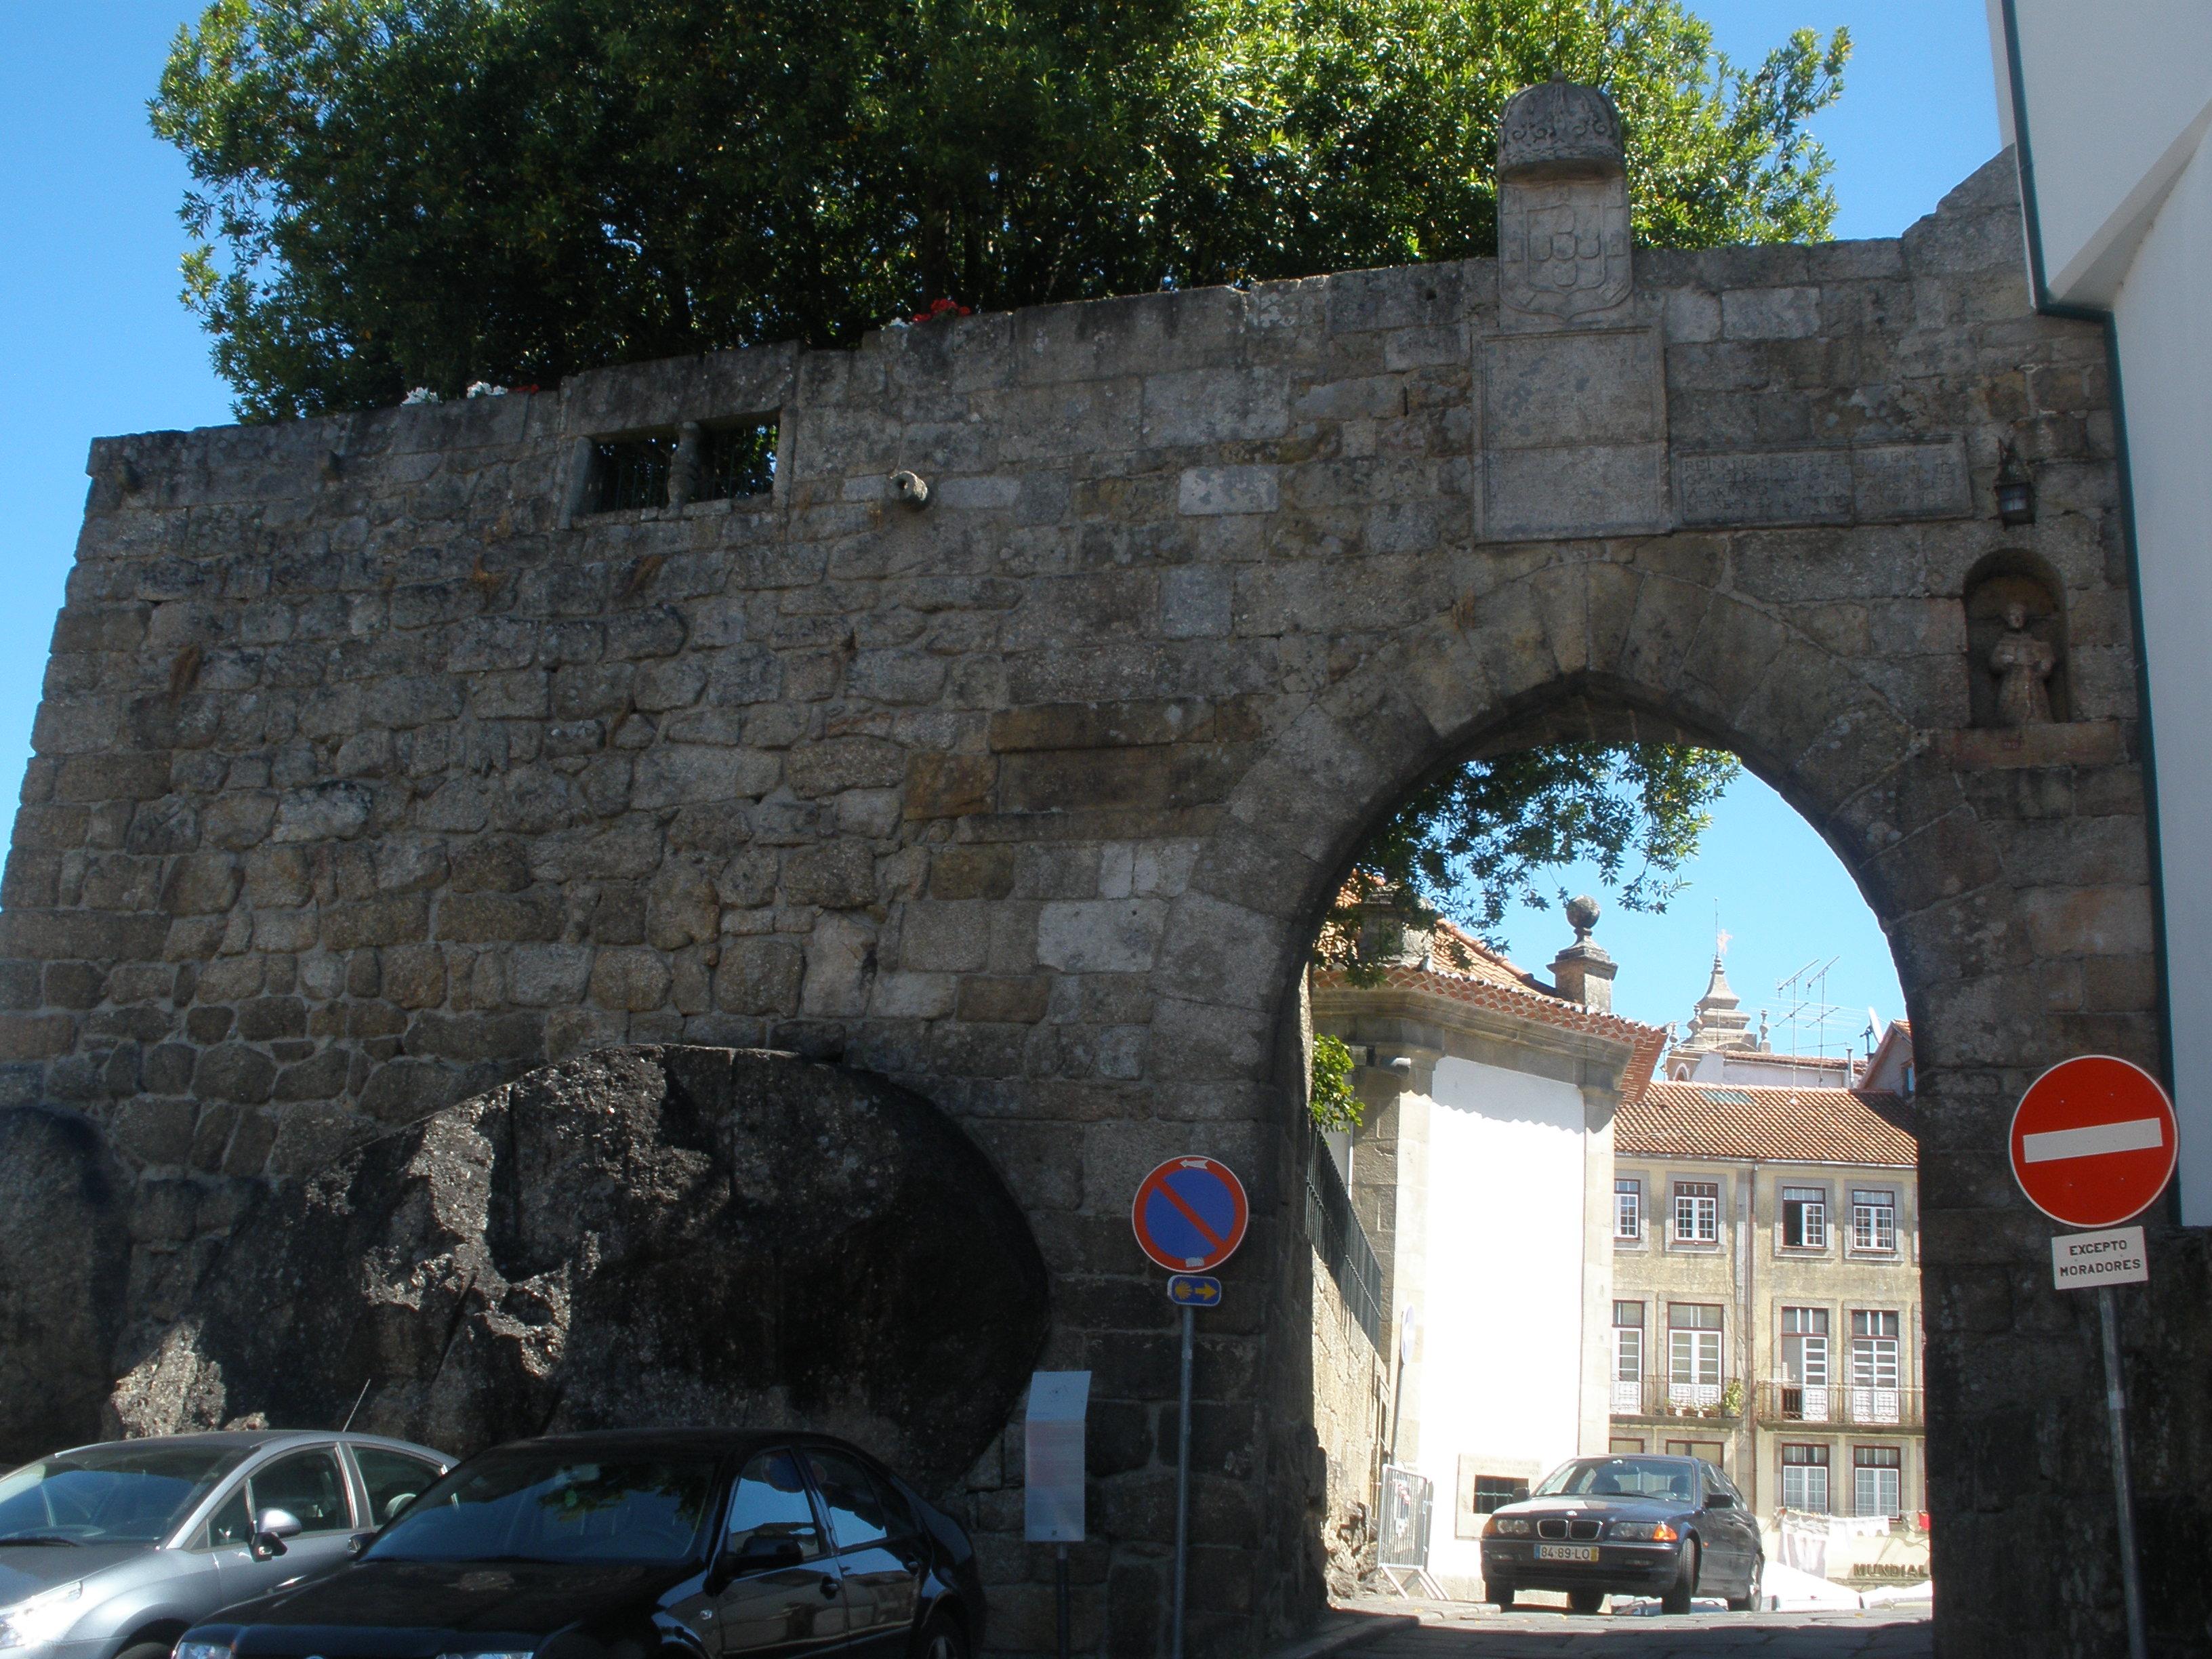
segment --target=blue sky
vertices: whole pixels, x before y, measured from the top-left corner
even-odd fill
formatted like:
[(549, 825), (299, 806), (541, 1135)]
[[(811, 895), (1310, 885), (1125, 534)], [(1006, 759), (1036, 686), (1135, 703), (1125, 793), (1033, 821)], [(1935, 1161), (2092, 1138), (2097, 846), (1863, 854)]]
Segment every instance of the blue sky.
[[(25, 758), (53, 616), (60, 602), (84, 497), (86, 445), (96, 435), (222, 422), (228, 418), (228, 395), (210, 370), (204, 338), (178, 301), (179, 202), (186, 181), (179, 160), (149, 132), (143, 110), (175, 30), (199, 9), (176, 0), (87, 0), (76, 7), (1, 4), (0, 10), (0, 496), (10, 507), (0, 530), (0, 796), (13, 799)], [(1723, 50), (1753, 63), (1790, 27), (1848, 26), (1856, 44), (1844, 100), (1815, 124), (1835, 158), (1841, 236), (1895, 234), (1997, 148), (1983, 0), (1705, 0), (1692, 7), (1714, 24)], [(1771, 983), (1809, 957), (1841, 957), (1828, 986), (1831, 1000), (1899, 1013), (1897, 984), (1880, 935), (1847, 877), (1802, 822), (1765, 788), (1747, 779), (1726, 798), (1687, 895), (1662, 919), (1609, 915), (1599, 935), (1624, 963), (1618, 992), (1625, 1012), (1659, 1020), (1686, 1016), (1710, 966), (1712, 899), (1732, 933), (1731, 975), (1748, 1006), (1771, 1000)], [(1511, 940), (1521, 960), (1540, 966), (1565, 934), (1555, 915), (1514, 917)]]

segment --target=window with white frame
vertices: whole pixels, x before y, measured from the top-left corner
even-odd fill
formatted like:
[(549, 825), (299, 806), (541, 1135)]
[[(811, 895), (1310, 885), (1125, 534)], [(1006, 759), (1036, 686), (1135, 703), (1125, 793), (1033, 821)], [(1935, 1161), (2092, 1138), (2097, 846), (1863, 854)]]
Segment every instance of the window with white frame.
[(1640, 1301), (1616, 1300), (1613, 1305), (1613, 1378), (1611, 1409), (1616, 1413), (1633, 1413), (1642, 1410), (1642, 1380), (1644, 1373), (1645, 1304)]
[(1855, 1515), (1896, 1517), (1902, 1513), (1901, 1448), (1896, 1446), (1862, 1445), (1853, 1447)]
[(1784, 1187), (1781, 1196), (1782, 1243), (1785, 1248), (1820, 1250), (1827, 1249), (1827, 1192), (1824, 1188)]
[(1674, 1184), (1674, 1239), (1677, 1243), (1701, 1244), (1717, 1243), (1719, 1188), (1717, 1182), (1680, 1181)]
[(1643, 1183), (1640, 1178), (1616, 1178), (1614, 1195), (1614, 1239), (1620, 1242), (1636, 1242), (1641, 1239), (1643, 1223)]
[(1852, 1315), (1852, 1385), (1856, 1388), (1895, 1389), (1899, 1384), (1899, 1315), (1894, 1310), (1855, 1310)]
[(1851, 1380), (1851, 1413), (1853, 1421), (1863, 1423), (1894, 1423), (1899, 1421), (1900, 1346), (1899, 1314), (1893, 1310), (1860, 1310), (1852, 1312)]
[(1852, 1249), (1856, 1251), (1893, 1253), (1898, 1249), (1896, 1200), (1894, 1191), (1884, 1189), (1855, 1189), (1852, 1194)]
[(1827, 1420), (1829, 1413), (1828, 1386), (1830, 1382), (1830, 1310), (1821, 1307), (1786, 1306), (1782, 1309), (1781, 1359), (1783, 1376), (1783, 1416), (1800, 1420)]
[(1826, 1445), (1784, 1443), (1781, 1448), (1782, 1462), (1781, 1476), (1782, 1507), (1814, 1514), (1827, 1514), (1829, 1504), (1830, 1449)]
[(1707, 1410), (1719, 1405), (1723, 1382), (1723, 1308), (1718, 1304), (1675, 1304), (1668, 1305), (1668, 1403), (1672, 1408)]

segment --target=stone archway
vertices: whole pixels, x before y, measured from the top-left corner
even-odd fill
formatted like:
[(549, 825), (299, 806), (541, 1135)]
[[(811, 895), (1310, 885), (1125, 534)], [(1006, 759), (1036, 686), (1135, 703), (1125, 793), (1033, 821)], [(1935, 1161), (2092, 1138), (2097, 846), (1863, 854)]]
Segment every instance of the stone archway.
[[(1312, 936), (1358, 842), (1424, 776), (1469, 755), (1566, 738), (1682, 741), (1733, 750), (1814, 824), (1850, 872), (1891, 941), (1914, 1025), (1919, 1080), (1927, 1304), (1956, 1307), (1987, 1291), (1983, 1263), (1944, 1244), (1991, 1218), (1989, 1197), (2007, 1185), (1999, 1121), (2028, 1077), (2069, 1050), (2038, 1018), (2048, 990), (1999, 850), (1949, 763), (1844, 657), (1715, 579), (1713, 561), (1656, 542), (1554, 556), (1480, 594), (1465, 596), (1318, 696), (1247, 773), (1164, 933), (1162, 987), (1190, 1000), (1166, 1018), (1206, 1036), (1211, 1051), (1183, 1052), (1182, 1076), (1232, 1085), (1264, 1054), (1277, 1070), (1275, 1177), (1286, 1194), (1298, 1189), (1287, 1131), (1304, 1095), (1296, 988)], [(1971, 1343), (1931, 1328), (1928, 1370), (1935, 1462), (1965, 1441), (1990, 1383)], [(1271, 1356), (1281, 1422), (1278, 1504), (1297, 1507), (1305, 1449), (1296, 1427), (1310, 1392), (1294, 1346)], [(1961, 1471), (1946, 1468), (1932, 1477), (1941, 1576), (1971, 1580), (1984, 1547), (1978, 1515), (1952, 1513)], [(1296, 1332), (1310, 1279), (1276, 1263), (1280, 1331)]]

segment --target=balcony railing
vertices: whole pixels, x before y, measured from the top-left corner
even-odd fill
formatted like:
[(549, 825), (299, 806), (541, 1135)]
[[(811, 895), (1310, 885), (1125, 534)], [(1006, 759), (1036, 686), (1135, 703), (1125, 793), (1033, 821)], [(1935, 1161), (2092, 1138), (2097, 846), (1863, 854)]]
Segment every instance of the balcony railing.
[(1921, 1427), (1924, 1425), (1923, 1393), (1917, 1389), (1807, 1384), (1777, 1381), (1759, 1385), (1758, 1411), (1761, 1421), (1861, 1427)]
[(1741, 1416), (1743, 1391), (1740, 1384), (1708, 1382), (1678, 1382), (1663, 1376), (1649, 1376), (1638, 1379), (1617, 1379), (1613, 1382), (1611, 1412), (1613, 1416), (1735, 1421)]
[(1662, 1376), (1615, 1380), (1611, 1384), (1611, 1415), (1621, 1418), (1707, 1419), (1732, 1422), (1741, 1419), (1746, 1403), (1753, 1404), (1759, 1422), (1841, 1427), (1917, 1429), (1924, 1426), (1923, 1394), (1920, 1389), (1770, 1382), (1758, 1384), (1753, 1400), (1747, 1402), (1742, 1385), (1675, 1382)]

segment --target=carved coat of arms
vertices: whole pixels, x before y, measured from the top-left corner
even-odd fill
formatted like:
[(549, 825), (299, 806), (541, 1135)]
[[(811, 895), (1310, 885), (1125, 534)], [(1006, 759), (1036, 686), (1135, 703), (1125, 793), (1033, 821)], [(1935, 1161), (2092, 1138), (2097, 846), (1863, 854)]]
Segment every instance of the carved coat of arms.
[(1500, 300), (1516, 310), (1566, 318), (1612, 308), (1627, 299), (1632, 281), (1626, 191), (1619, 180), (1574, 180), (1521, 185), (1500, 191)]

